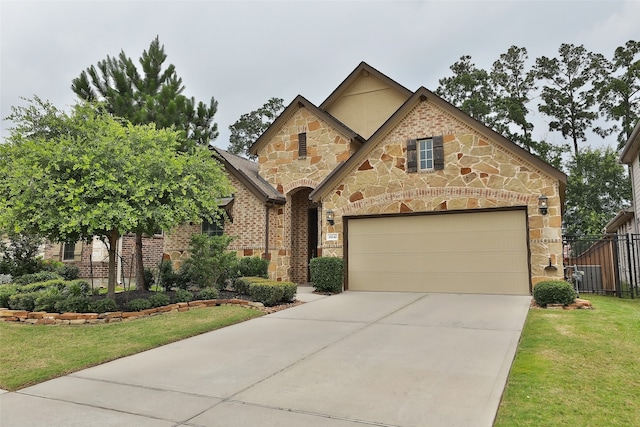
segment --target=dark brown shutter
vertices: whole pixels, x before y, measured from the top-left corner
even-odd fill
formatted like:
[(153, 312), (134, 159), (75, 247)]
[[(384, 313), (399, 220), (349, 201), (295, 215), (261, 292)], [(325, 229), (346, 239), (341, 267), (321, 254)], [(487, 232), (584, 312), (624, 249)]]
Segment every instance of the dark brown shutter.
[(306, 132), (304, 132), (298, 134), (298, 158), (306, 158), (307, 154), (307, 139)]
[(418, 167), (417, 158), (417, 141), (414, 139), (412, 139), (407, 142), (407, 149), (406, 153), (407, 159), (407, 173), (413, 173), (417, 172), (417, 165)]
[(444, 159), (443, 140), (443, 136), (441, 135), (439, 136), (433, 136), (433, 144), (434, 166), (434, 170), (444, 170)]

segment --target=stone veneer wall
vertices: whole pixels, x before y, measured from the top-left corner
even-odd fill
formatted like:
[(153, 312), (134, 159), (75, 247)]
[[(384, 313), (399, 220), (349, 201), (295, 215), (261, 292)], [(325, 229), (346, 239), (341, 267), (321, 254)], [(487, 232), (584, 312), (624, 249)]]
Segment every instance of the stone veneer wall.
[[(339, 235), (339, 242), (321, 242), (324, 256), (343, 256), (343, 215), (358, 215), (486, 208), (524, 205), (528, 207), (529, 234), (531, 271), (533, 284), (545, 279), (562, 277), (561, 204), (557, 180), (549, 176), (433, 105), (426, 101), (421, 103), (370, 152), (367, 158), (352, 171), (335, 190), (323, 199), (323, 210), (332, 209), (335, 213), (335, 226), (330, 226), (323, 222), (322, 236), (336, 231)], [(405, 172), (406, 143), (410, 139), (427, 137), (444, 134), (445, 169), (438, 171), (410, 173)], [(537, 203), (540, 193), (549, 197), (549, 215), (543, 216), (538, 213)], [(558, 270), (544, 269), (549, 263), (549, 257)]]
[[(305, 108), (301, 108), (283, 125), (272, 139), (259, 150), (259, 172), (262, 177), (281, 193), (287, 196), (287, 205), (277, 208), (276, 227), (271, 229), (275, 234), (275, 239), (270, 239), (270, 245), (276, 245), (271, 252), (275, 263), (275, 279), (280, 280), (292, 280), (292, 268), (299, 270), (303, 267), (292, 265), (301, 263), (291, 259), (292, 253), (297, 252), (292, 246), (291, 226), (298, 222), (292, 222), (292, 215), (298, 215), (292, 209), (290, 202), (293, 194), (301, 188), (315, 189), (324, 178), (340, 163), (348, 159), (356, 148), (350, 140), (334, 130), (324, 121), (313, 114)], [(307, 156), (303, 159), (298, 157), (298, 134), (303, 132), (307, 133)], [(307, 247), (305, 242), (304, 255), (306, 264)], [(304, 223), (308, 222), (304, 211)], [(296, 277), (303, 275), (295, 273)]]

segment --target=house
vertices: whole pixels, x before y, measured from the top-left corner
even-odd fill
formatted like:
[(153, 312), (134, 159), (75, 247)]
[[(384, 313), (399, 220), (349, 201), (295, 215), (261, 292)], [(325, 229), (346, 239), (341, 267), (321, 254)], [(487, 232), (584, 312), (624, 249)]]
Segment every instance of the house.
[[(640, 120), (636, 125), (625, 145), (620, 152), (620, 162), (628, 165), (632, 184), (632, 200), (633, 202), (631, 210), (627, 215), (627, 221), (622, 222), (621, 224), (627, 223), (629, 219), (629, 215), (631, 215), (631, 225), (627, 224), (628, 233), (640, 234), (640, 229), (638, 222), (640, 219), (640, 208), (638, 204), (640, 201)], [(607, 225), (608, 231), (617, 228), (612, 226), (620, 225), (620, 218), (616, 217)], [(617, 220), (617, 224), (611, 224)], [(618, 216), (623, 215), (622, 211)]]
[(563, 278), (561, 220), (566, 180), (564, 174), (477, 121), (423, 87), (412, 91), (363, 62), (318, 106), (298, 95), (249, 149), (258, 159), (256, 163), (215, 148), (234, 186), (235, 193), (223, 203), (230, 219), (221, 227), (211, 224), (185, 224), (164, 235), (164, 256), (179, 265), (185, 257), (189, 237), (195, 232), (236, 236), (230, 248), (242, 256), (260, 256), (270, 260), (269, 277), (279, 281), (309, 282), (309, 260), (322, 255), (345, 258), (345, 289), (356, 290), (514, 294), (528, 295), (539, 280)]
[(238, 236), (232, 248), (242, 255), (258, 255), (271, 259), (270, 277), (300, 283), (309, 281), (308, 263), (315, 256), (336, 256), (345, 258), (345, 288), (355, 290), (529, 294), (533, 285), (540, 280), (563, 277), (561, 215), (567, 176), (423, 88), (411, 91), (363, 62), (318, 107), (302, 96), (297, 96), (249, 150), (258, 161), (254, 164), (218, 149), (237, 191), (225, 233)]

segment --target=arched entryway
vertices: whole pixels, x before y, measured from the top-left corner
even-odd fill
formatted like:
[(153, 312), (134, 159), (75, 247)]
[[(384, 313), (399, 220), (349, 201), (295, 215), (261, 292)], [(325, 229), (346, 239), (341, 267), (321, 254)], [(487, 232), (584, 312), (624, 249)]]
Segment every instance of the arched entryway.
[(309, 200), (309, 195), (313, 189), (304, 187), (291, 191), (289, 201), (291, 208), (290, 222), (291, 238), (291, 281), (295, 283), (305, 283), (310, 281), (308, 265), (311, 259), (317, 255), (318, 237), (318, 207)]

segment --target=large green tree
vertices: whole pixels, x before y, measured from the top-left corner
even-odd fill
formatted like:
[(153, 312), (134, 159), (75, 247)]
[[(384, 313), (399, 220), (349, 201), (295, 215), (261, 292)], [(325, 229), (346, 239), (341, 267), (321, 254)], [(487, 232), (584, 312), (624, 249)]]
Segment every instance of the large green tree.
[(217, 206), (219, 198), (232, 192), (220, 162), (212, 161), (209, 148), (197, 147), (186, 153), (178, 150), (184, 142), (179, 132), (167, 129), (156, 129), (154, 125), (134, 125), (109, 113), (102, 107), (84, 103), (74, 106), (70, 114), (64, 113), (46, 102), (34, 99), (29, 107), (13, 107), (10, 119), (17, 124), (4, 144), (0, 144), (0, 227), (17, 233), (24, 232), (43, 236), (59, 242), (91, 239), (94, 235), (105, 237), (109, 250), (109, 271), (108, 294), (113, 297), (115, 292), (116, 243), (119, 237), (152, 223), (168, 230), (183, 222), (199, 220), (203, 216), (216, 221), (221, 213)]
[(625, 167), (619, 163), (617, 152), (610, 147), (601, 149), (584, 148), (580, 150), (578, 156), (571, 159), (567, 164), (568, 174), (568, 180), (566, 194), (566, 210), (564, 216), (565, 231), (567, 235), (592, 235), (601, 234), (605, 226), (616, 214), (621, 209), (630, 204), (631, 196), (631, 184)]
[(494, 119), (492, 112), (492, 107), (494, 93), (491, 87), (489, 73), (485, 70), (477, 68), (470, 55), (464, 55), (450, 67), (453, 76), (440, 79), (438, 88), (434, 92), (472, 117), (490, 127), (493, 127)]
[(244, 155), (251, 159), (255, 157), (250, 154), (248, 150), (258, 138), (271, 124), (284, 109), (283, 99), (272, 97), (265, 104), (256, 110), (243, 114), (233, 125), (229, 126), (231, 133), (228, 151), (232, 153)]
[[(218, 136), (217, 125), (214, 121), (214, 116), (217, 110), (217, 101), (212, 97), (208, 105), (183, 95), (185, 87), (173, 64), (165, 65), (167, 57), (164, 47), (157, 36), (139, 58), (140, 71), (133, 60), (122, 51), (116, 58), (110, 56), (81, 72), (80, 76), (72, 81), (72, 89), (80, 99), (88, 101), (101, 101), (113, 115), (125, 118), (134, 124), (147, 124), (154, 123), (158, 129), (172, 127), (182, 133), (184, 143), (178, 148), (183, 151), (191, 149), (195, 145), (209, 146), (210, 142)], [(142, 224), (136, 231), (136, 284), (144, 284), (144, 269), (142, 251), (142, 236), (158, 229), (160, 224), (150, 223)]]
[(542, 102), (538, 107), (539, 111), (550, 117), (549, 130), (554, 131), (560, 131), (563, 137), (572, 141), (575, 156), (578, 155), (580, 141), (586, 141), (586, 132), (592, 128), (594, 121), (598, 118), (598, 114), (595, 110), (596, 100), (594, 84), (606, 71), (606, 61), (602, 55), (589, 52), (582, 45), (578, 46), (571, 44), (561, 44), (558, 58), (550, 58), (543, 56), (536, 59), (535, 71), (538, 78), (543, 80), (548, 84), (542, 87), (541, 97)]
[(616, 132), (618, 143), (618, 148), (622, 148), (630, 136), (636, 123), (640, 120), (640, 42), (631, 40), (623, 46), (618, 47), (615, 51), (612, 60), (609, 64), (608, 71), (601, 80), (596, 83), (600, 111), (607, 121), (614, 121), (613, 125), (609, 127), (600, 127), (595, 129), (600, 135), (606, 136)]

